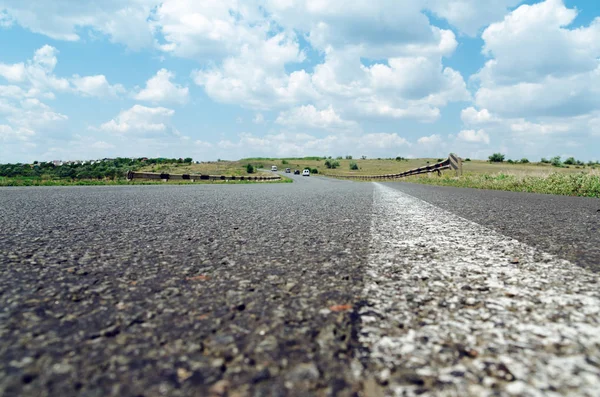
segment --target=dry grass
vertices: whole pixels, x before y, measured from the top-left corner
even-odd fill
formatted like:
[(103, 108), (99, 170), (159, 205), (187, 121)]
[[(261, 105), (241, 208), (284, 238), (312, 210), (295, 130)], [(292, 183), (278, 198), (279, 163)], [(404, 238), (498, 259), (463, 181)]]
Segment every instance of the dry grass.
[[(376, 175), (400, 173), (412, 169), (436, 163), (438, 158), (421, 158), (398, 161), (389, 159), (377, 159), (337, 160), (341, 165), (335, 169), (328, 169), (325, 165), (325, 160), (287, 160), (290, 164), (284, 165), (281, 160), (264, 161), (265, 166), (277, 165), (279, 167), (289, 167), (293, 169), (316, 168), (323, 174), (340, 176), (349, 175)], [(463, 162), (463, 173), (468, 174), (503, 174), (537, 176), (541, 177), (556, 173), (574, 174), (584, 172), (599, 172), (600, 168), (594, 170), (588, 166), (577, 168), (573, 166), (566, 168), (555, 167), (549, 164), (537, 163), (522, 164), (518, 163), (512, 164), (506, 162), (502, 163), (491, 163), (480, 160)], [(351, 171), (350, 162), (356, 162), (360, 170)]]
[(153, 165), (143, 167), (138, 171), (143, 172), (160, 172), (178, 174), (197, 174), (246, 176), (248, 175), (259, 176), (261, 175), (270, 176), (271, 172), (262, 172), (257, 170), (252, 174), (248, 174), (246, 168), (248, 162), (236, 161), (221, 161), (217, 162), (203, 162), (199, 164), (175, 164)]

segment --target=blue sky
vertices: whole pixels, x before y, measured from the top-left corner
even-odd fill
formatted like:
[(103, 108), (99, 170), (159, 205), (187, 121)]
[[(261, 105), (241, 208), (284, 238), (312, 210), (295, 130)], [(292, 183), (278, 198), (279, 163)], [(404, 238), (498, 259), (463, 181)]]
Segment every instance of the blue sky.
[(352, 155), (374, 157), (442, 157), (453, 151), (464, 157), (484, 159), (499, 151), (513, 159), (570, 156), (583, 160), (600, 160), (600, 3), (595, 0), (497, 1), (459, 0), (357, 0), (351, 3), (329, 0), (108, 0), (101, 2), (86, 0), (0, 0), (0, 163), (87, 159), (121, 156), (192, 157), (196, 160), (235, 159), (254, 156)]

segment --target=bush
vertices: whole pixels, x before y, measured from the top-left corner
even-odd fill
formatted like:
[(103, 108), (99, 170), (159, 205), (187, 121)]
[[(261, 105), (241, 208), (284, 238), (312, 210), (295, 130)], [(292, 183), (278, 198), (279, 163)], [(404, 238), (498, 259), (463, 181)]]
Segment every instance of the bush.
[(567, 158), (564, 162), (564, 164), (569, 165), (575, 165), (577, 163), (575, 159), (573, 158), (575, 157), (571, 157)]
[(520, 163), (524, 164), (529, 163), (529, 160), (526, 158), (522, 158), (520, 161)]
[(397, 161), (401, 161), (405, 160), (403, 157), (399, 156), (394, 159)]
[(317, 174), (319, 173), (317, 168), (313, 168), (310, 170), (311, 174)]
[(489, 161), (492, 162), (503, 162), (505, 158), (505, 155), (500, 153), (494, 153), (493, 155), (489, 156)]
[(350, 160), (352, 160), (353, 157), (351, 155), (347, 155), (346, 154), (345, 159)]
[(255, 170), (252, 164), (247, 164), (246, 169), (247, 173), (251, 174), (255, 172)]
[(470, 158), (467, 158), (463, 161), (468, 162), (472, 161), (471, 160)]
[(183, 162), (186, 163), (192, 163), (193, 159), (188, 157), (184, 159)]
[(350, 162), (349, 168), (351, 169), (349, 170), (358, 170), (359, 168), (357, 163), (355, 162)]
[(547, 159), (543, 157), (544, 158), (541, 158), (540, 162), (545, 164), (549, 164), (550, 162), (551, 161)]
[(338, 156), (337, 155), (336, 160), (340, 160), (344, 158), (342, 156)]
[(325, 166), (329, 169), (335, 169), (339, 167), (340, 163), (337, 161), (332, 160), (328, 160), (326, 161), (325, 162)]
[(507, 162), (511, 164), (512, 164), (516, 163), (511, 159), (508, 159)]
[(288, 161), (284, 159), (283, 161), (282, 159), (282, 164), (285, 165), (290, 163)]
[(563, 165), (561, 161), (561, 157), (560, 156), (556, 156), (552, 158), (550, 162), (553, 166), (558, 167), (563, 167)]
[(367, 158), (368, 157), (364, 155), (362, 156), (361, 157), (362, 160), (366, 160)]

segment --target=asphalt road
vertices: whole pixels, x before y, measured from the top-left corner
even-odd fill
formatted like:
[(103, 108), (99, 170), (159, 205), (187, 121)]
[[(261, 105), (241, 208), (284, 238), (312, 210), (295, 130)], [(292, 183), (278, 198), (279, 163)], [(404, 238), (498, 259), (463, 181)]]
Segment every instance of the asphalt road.
[[(432, 376), (406, 372), (398, 363), (377, 361), (373, 342), (364, 339), (379, 304), (370, 292), (381, 263), (408, 263), (423, 259), (419, 252), (403, 255), (402, 247), (386, 258), (378, 224), (391, 240), (404, 226), (387, 224), (387, 208), (395, 207), (395, 191), (405, 192), (456, 214), (482, 224), (533, 247), (576, 263), (583, 273), (577, 277), (598, 290), (596, 273), (600, 265), (599, 200), (475, 191), (397, 184), (358, 183), (292, 175), (294, 184), (21, 188), (0, 188), (0, 396), (184, 396), (382, 395), (397, 393), (402, 384), (410, 384), (415, 394), (458, 389), (450, 383), (428, 381)], [(597, 328), (597, 296), (590, 292), (588, 323)], [(395, 293), (384, 292), (388, 303), (402, 300), (406, 286), (391, 285)], [(599, 369), (600, 355), (597, 350), (585, 351), (593, 368)], [(571, 391), (586, 390), (578, 383)], [(590, 383), (600, 378), (592, 373)]]

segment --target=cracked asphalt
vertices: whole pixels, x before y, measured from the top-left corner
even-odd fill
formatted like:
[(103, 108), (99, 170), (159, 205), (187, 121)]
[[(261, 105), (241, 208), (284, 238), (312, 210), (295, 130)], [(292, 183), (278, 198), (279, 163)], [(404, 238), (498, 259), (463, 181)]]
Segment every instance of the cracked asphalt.
[[(294, 184), (69, 187), (0, 189), (0, 396), (333, 396), (372, 395), (373, 385), (361, 372), (368, 353), (357, 338), (362, 326), (359, 312), (366, 303), (365, 280), (372, 230), (374, 184), (349, 182), (316, 177), (293, 176)], [(599, 266), (598, 200), (532, 195), (508, 195), (504, 192), (479, 192), (403, 184), (385, 184), (528, 243), (573, 260), (580, 266), (597, 271)], [(531, 208), (544, 208), (538, 216)]]

